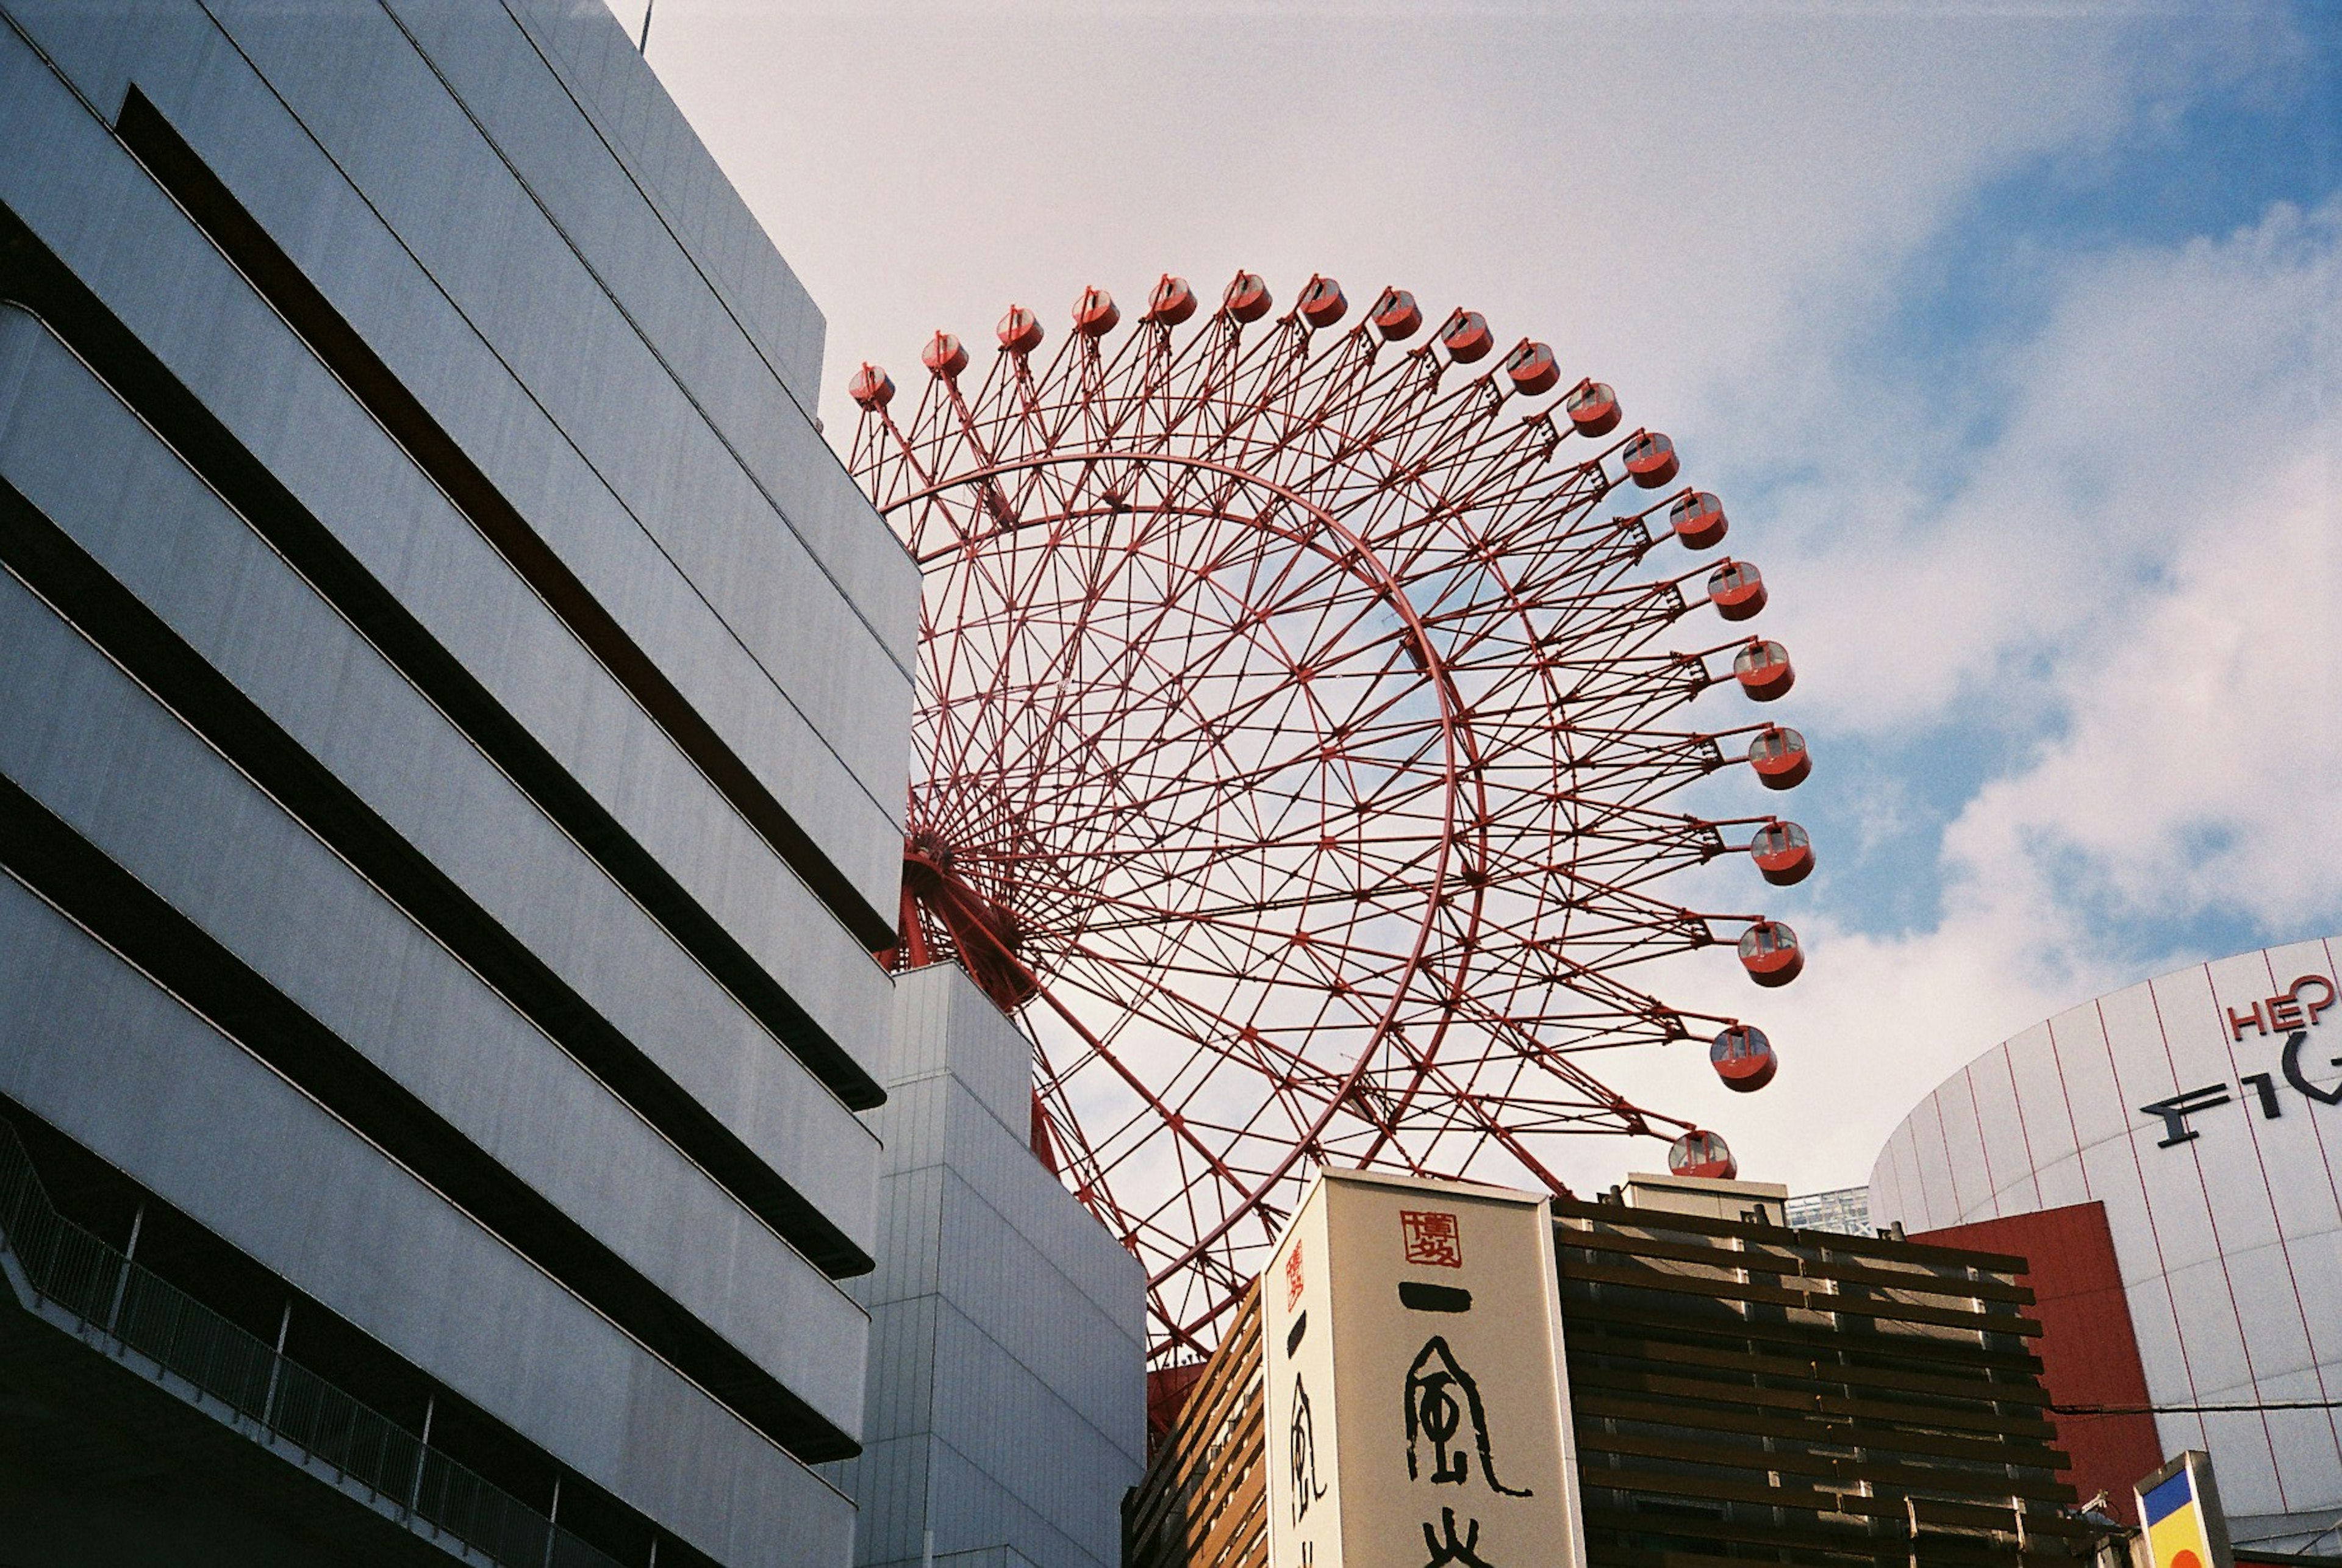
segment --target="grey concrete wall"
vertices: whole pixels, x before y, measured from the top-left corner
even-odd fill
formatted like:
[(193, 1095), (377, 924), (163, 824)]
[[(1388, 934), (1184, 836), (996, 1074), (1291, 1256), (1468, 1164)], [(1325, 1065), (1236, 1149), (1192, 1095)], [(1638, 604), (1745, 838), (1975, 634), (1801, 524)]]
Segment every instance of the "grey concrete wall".
[(1026, 1039), (956, 967), (939, 966), (897, 979), (897, 1055), (886, 1107), (871, 1114), (886, 1143), (877, 1269), (854, 1286), (873, 1314), (864, 1456), (833, 1469), (863, 1506), (855, 1554), (862, 1565), (917, 1561), (932, 1529), (936, 1557), (1006, 1547), (1040, 1568), (1115, 1568), (1119, 1561), (1119, 1503), (1144, 1467), (1144, 1272), (1029, 1152), (1030, 1057)]
[[(846, 1500), (316, 1105), (13, 881), (0, 877), (0, 1089), (283, 1277), (495, 1414), (546, 1451), (726, 1563), (826, 1566), (845, 1561), (853, 1517)], [(567, 1158), (588, 1165), (600, 1152), (575, 1147)]]
[[(199, 8), (194, 0), (153, 0), (135, 20), (55, 0), (10, 0), (7, 8), (90, 99), (110, 114), (136, 84), (766, 783), (876, 908), (892, 911), (906, 760), (916, 574), (778, 380), (697, 395), (651, 341), (393, 15), (375, 5)], [(92, 119), (62, 108), (63, 85), (11, 37), (9, 124), (31, 135), (0, 194), (302, 498), (339, 530), (373, 534), (425, 503), (377, 496), (335, 460), (365, 440), (307, 423), (335, 409), (295, 344), (275, 348), (279, 367), (241, 364), (272, 336), (217, 258)], [(675, 256), (644, 258), (630, 295), (706, 293), (706, 280)], [(480, 674), (525, 688), (546, 652), (468, 656)], [(384, 578), (436, 623), (448, 615), (392, 559)], [(518, 68), (481, 91), (517, 95)], [(551, 70), (534, 51), (512, 65)], [(567, 732), (533, 724), (555, 744)]]
[[(584, 1226), (845, 1431), (858, 1425), (863, 1321), (856, 1304), (438, 944), (10, 577), (0, 577), (0, 772), (428, 1104), (459, 1132)], [(95, 1077), (87, 1091), (102, 1097), (115, 1086)]]
[[(145, 427), (61, 343), (25, 313), (0, 305), (0, 474), (557, 973), (867, 1251), (874, 1240), (877, 1144), (874, 1135), (395, 670)], [(407, 1010), (375, 1006), (353, 1014), (354, 1039), (372, 1032), (425, 1033)], [(116, 809), (91, 834), (127, 831), (118, 860), (134, 864), (147, 835), (138, 818)], [(77, 730), (93, 715), (61, 714), (36, 684), (17, 693), (28, 721), (70, 717)], [(33, 747), (27, 763), (53, 760), (68, 735)], [(319, 848), (324, 874), (348, 877), (348, 870)], [(13, 684), (34, 680), (29, 663), (12, 664)]]
[[(155, 616), (144, 654), (205, 673), (347, 813), (337, 824), (272, 791), (214, 714), (175, 710), (127, 669), (121, 630), (75, 624), (18, 576), (0, 574), (0, 774), (45, 813), (36, 831), (99, 854), (201, 934), (186, 950), (252, 974), (420, 1106), (430, 1137), (597, 1243), (550, 1264), (511, 1223), (493, 1232), (263, 1060), (262, 1044), (202, 1017), (19, 880), (0, 875), (0, 1090), (574, 1470), (721, 1562), (835, 1568), (847, 1558), (852, 1503), (646, 1345), (714, 1345), (848, 1435), (863, 1423), (866, 1309), (824, 1273), (877, 1245), (879, 1144), (848, 1106), (884, 1070), (894, 991), (853, 933), (895, 910), (918, 576), (812, 426), (822, 319), (603, 7), (546, 1), (0, 0), (0, 208), (34, 240), (6, 261), (19, 278), (44, 247), (90, 298), (71, 321), (0, 307), (0, 475), (35, 511), (7, 513), (18, 549), (37, 521), (123, 617)], [(782, 848), (595, 636), (505, 553), (433, 471), (198, 227), (109, 126), (135, 86), (567, 574), (806, 835)], [(572, 1026), (619, 1043), (849, 1244), (812, 1263), (656, 1114), (588, 1066)], [(393, 615), (594, 812), (584, 835), (365, 614)], [(338, 586), (311, 572), (220, 466), (245, 464), (350, 574)], [(647, 1331), (562, 1272), (586, 1256), (648, 1286)], [(445, 884), (445, 909), (390, 891), (365, 856), (395, 852)], [(479, 943), (545, 973), (565, 1021), (498, 980)], [(206, 451), (162, 440), (156, 399), (184, 394), (208, 434)], [(160, 367), (139, 386), (94, 374), (95, 339), (120, 330), (110, 352)], [(650, 867), (705, 930), (688, 935), (625, 866)], [(804, 1035), (836, 1051), (808, 1070)]]

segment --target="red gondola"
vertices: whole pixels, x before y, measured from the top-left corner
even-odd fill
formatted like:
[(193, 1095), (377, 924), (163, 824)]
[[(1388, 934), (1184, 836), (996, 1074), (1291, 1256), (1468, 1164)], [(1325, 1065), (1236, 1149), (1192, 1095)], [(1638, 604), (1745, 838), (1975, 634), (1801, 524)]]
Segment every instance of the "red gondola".
[(1493, 346), (1493, 336), (1484, 317), (1479, 313), (1459, 309), (1452, 314), (1438, 334), (1438, 340), (1448, 351), (1455, 363), (1471, 364), (1486, 356)]
[(1073, 313), (1076, 330), (1081, 335), (1094, 339), (1101, 337), (1119, 323), (1119, 309), (1109, 293), (1095, 286), (1085, 289), (1076, 301)]
[(1411, 293), (1393, 287), (1386, 289), (1376, 301), (1370, 316), (1371, 321), (1386, 341), (1403, 341), (1420, 330), (1423, 324), (1422, 313)]
[(1313, 328), (1323, 328), (1337, 323), (1346, 312), (1346, 301), (1337, 281), (1321, 275), (1314, 275), (1298, 298), (1297, 308), (1304, 320)]
[(1754, 640), (1736, 655), (1733, 665), (1735, 676), (1752, 701), (1769, 702), (1787, 694), (1794, 685), (1795, 673), (1784, 645), (1770, 640)]
[(1606, 385), (1587, 379), (1565, 398), (1564, 406), (1580, 434), (1597, 437), (1607, 434), (1619, 424), (1622, 412), (1614, 390)]
[(953, 334), (938, 331), (922, 352), (922, 364), (936, 376), (947, 379), (955, 377), (966, 368), (968, 363), (968, 355), (961, 341)]
[(1753, 835), (1748, 852), (1766, 881), (1776, 885), (1792, 885), (1805, 879), (1815, 866), (1815, 855), (1808, 835), (1799, 824), (1773, 818)]
[(1250, 323), (1266, 315), (1272, 305), (1272, 298), (1264, 280), (1259, 275), (1239, 271), (1226, 291), (1223, 307), (1226, 314), (1239, 323)]
[(1758, 569), (1750, 564), (1727, 560), (1708, 576), (1707, 594), (1722, 617), (1731, 622), (1750, 619), (1764, 609), (1768, 596)]
[(1670, 439), (1662, 434), (1644, 430), (1632, 437), (1624, 448), (1623, 460), (1629, 475), (1636, 485), (1645, 488), (1658, 488), (1671, 482), (1679, 473), (1680, 465)]
[(1711, 493), (1691, 490), (1676, 500), (1669, 509), (1669, 523), (1678, 539), (1688, 548), (1707, 549), (1721, 542), (1727, 530), (1726, 518), (1719, 498)]
[(1197, 306), (1196, 297), (1187, 280), (1165, 274), (1151, 295), (1146, 321), (1169, 326), (1178, 325), (1191, 317)]
[(1759, 919), (1742, 934), (1737, 945), (1740, 961), (1753, 981), (1760, 986), (1776, 987), (1790, 984), (1803, 969), (1803, 954), (1793, 930), (1785, 924)]
[(1526, 395), (1537, 395), (1550, 390), (1558, 382), (1558, 365), (1549, 345), (1525, 339), (1505, 360), (1504, 368), (1518, 392)]
[(1764, 1032), (1751, 1026), (1735, 1024), (1719, 1033), (1714, 1039), (1709, 1054), (1712, 1065), (1726, 1087), (1736, 1093), (1754, 1093), (1771, 1082), (1777, 1071), (1777, 1059)]
[(1747, 755), (1753, 770), (1766, 787), (1776, 790), (1787, 790), (1802, 783), (1810, 774), (1810, 755), (1802, 734), (1794, 729), (1777, 725), (1767, 725), (1752, 738)]
[(876, 411), (883, 408), (891, 401), (895, 389), (890, 376), (882, 368), (865, 363), (849, 382), (848, 390), (851, 400), (866, 411)]
[(1670, 1173), (1682, 1177), (1730, 1180), (1737, 1174), (1737, 1164), (1727, 1144), (1718, 1134), (1696, 1129), (1676, 1139), (1669, 1147), (1667, 1157)]
[(1003, 348), (1014, 355), (1028, 355), (1043, 342), (1045, 334), (1035, 312), (1020, 305), (1012, 305), (1001, 319), (996, 329), (996, 335)]

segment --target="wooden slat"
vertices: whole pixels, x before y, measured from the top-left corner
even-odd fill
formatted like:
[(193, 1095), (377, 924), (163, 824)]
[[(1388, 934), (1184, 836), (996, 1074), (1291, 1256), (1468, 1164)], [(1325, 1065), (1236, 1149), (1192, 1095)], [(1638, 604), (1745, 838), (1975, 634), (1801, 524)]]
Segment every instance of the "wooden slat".
[(2044, 1331), (2038, 1322), (2016, 1313), (1972, 1312), (1745, 1283), (1627, 1265), (1592, 1264), (1572, 1259), (1560, 1263), (1563, 1280), (1786, 1307), (1831, 1315), (1847, 1315), (1961, 1328), (1975, 1332), (2037, 1336)]
[[(1856, 1524), (1834, 1530), (1819, 1523), (1787, 1525), (1762, 1520), (1650, 1513), (1589, 1504), (1585, 1511), (1587, 1526), (1633, 1534), (1666, 1533), (1763, 1546), (1802, 1548), (1871, 1560), (1897, 1568), (1907, 1568), (1911, 1553), (1907, 1536), (1872, 1533)], [(2007, 1564), (2014, 1560), (2044, 1567), (2072, 1563), (2071, 1554), (2057, 1549), (2019, 1557), (2007, 1544), (1931, 1534), (1922, 1538), (1920, 1554), (1923, 1563), (1965, 1561)]]
[(1787, 1233), (1833, 1252), (1934, 1267), (1972, 1268), (2012, 1276), (2025, 1273), (2027, 1263), (2021, 1257), (1908, 1242), (1849, 1235), (1841, 1233), (1749, 1226), (1746, 1223), (1556, 1197), (1550, 1206), (1558, 1218), (1596, 1222), (1606, 1226), (1626, 1225), (1679, 1231), (1729, 1239), (1753, 1234)]
[(1602, 1230), (1583, 1230), (1564, 1225), (1556, 1229), (1556, 1247), (1626, 1253), (1796, 1277), (1822, 1278), (1937, 1295), (2004, 1301), (2021, 1305), (2035, 1303), (2035, 1292), (2004, 1278), (1969, 1279), (1911, 1270), (1894, 1271), (1827, 1256), (1814, 1258), (1758, 1244), (1729, 1249), (1701, 1243), (1675, 1243)]
[(1188, 1561), (1200, 1568), (1217, 1568), (1237, 1554), (1236, 1551), (1253, 1533), (1266, 1530), (1266, 1464), (1250, 1464), (1245, 1470), (1246, 1480), (1230, 1506), (1193, 1550)]
[[(2069, 1456), (2043, 1443), (2016, 1439), (1960, 1438), (1937, 1433), (1860, 1426), (1847, 1419), (1825, 1425), (1820, 1420), (1751, 1409), (1704, 1408), (1697, 1413), (1697, 1427), (1794, 1441), (2021, 1466), (2047, 1471), (2069, 1469)], [(1572, 1393), (1580, 1432), (1589, 1419), (1606, 1418), (1681, 1428), (1687, 1425), (1680, 1401), (1628, 1398), (1590, 1391)]]
[(1933, 1404), (1852, 1398), (1818, 1390), (1761, 1388), (1714, 1380), (1646, 1373), (1605, 1368), (1579, 1367), (1571, 1372), (1571, 1387), (1644, 1393), (1847, 1417), (1854, 1420), (2051, 1440), (2057, 1433), (2050, 1422), (2001, 1414), (1996, 1412), (1950, 1409)]
[(1157, 1498), (1151, 1521), (1132, 1533), (1135, 1559), (1146, 1556), (1147, 1544), (1176, 1537), (1179, 1561), (1195, 1562), (1195, 1546), (1219, 1525), (1249, 1479), (1266, 1473), (1260, 1459), (1266, 1449), (1260, 1434), (1261, 1404), (1257, 1397), (1248, 1403), (1232, 1434), (1229, 1449), (1246, 1462), (1236, 1463), (1221, 1463), (1201, 1472), (1192, 1472), (1193, 1482), (1186, 1493), (1169, 1488)]
[[(2014, 1533), (2014, 1510), (2006, 1505), (1995, 1508), (1923, 1496), (1912, 1496), (1909, 1503), (1922, 1524), (1998, 1530)], [(2024, 1513), (2026, 1533), (2087, 1539), (2095, 1533), (2089, 1526), (2053, 1511), (2027, 1508)], [(1850, 1494), (1844, 1499), (1844, 1513), (1888, 1519), (1905, 1517), (1904, 1498)]]
[[(1979, 1463), (1974, 1471), (1898, 1464), (1727, 1441), (1712, 1433), (1695, 1437), (1671, 1437), (1604, 1431), (1579, 1424), (1576, 1447), (1583, 1453), (1610, 1453), (1741, 1469), (1810, 1474), (1844, 1482), (1889, 1485), (1898, 1493), (1908, 1491), (1959, 1492), (1978, 1496), (2018, 1495), (2051, 1503), (2067, 1502), (2072, 1489), (2052, 1481), (2007, 1475), (2006, 1464)], [(1591, 1476), (1598, 1467), (1587, 1466), (1584, 1473)]]
[[(1206, 1364), (1125, 1512), (1125, 1556), (1127, 1568), (1260, 1568), (1266, 1562), (1265, 1511), (1266, 1449), (1259, 1373), (1261, 1316), (1256, 1282), (1238, 1308), (1223, 1344)], [(1216, 1455), (1212, 1449), (1225, 1433), (1227, 1441)]]
[[(1837, 1492), (1666, 1472), (1601, 1468), (1583, 1472), (1582, 1487), (1755, 1504), (1827, 1514), (1893, 1519), (1906, 1517), (1906, 1493), (1886, 1498), (1850, 1491)], [(2017, 1510), (2006, 1502), (1989, 1505), (1910, 1495), (1909, 1503), (1922, 1523), (2014, 1532)], [(2024, 1510), (2026, 1533), (2083, 1538), (2091, 1534), (2089, 1528), (2048, 1508), (2032, 1507)]]
[(2052, 1396), (2036, 1383), (1990, 1380), (1985, 1377), (1955, 1378), (1893, 1368), (1867, 1367), (1813, 1357), (1804, 1359), (1676, 1343), (1667, 1341), (1607, 1336), (1584, 1343), (1573, 1338), (1568, 1344), (1571, 1357), (1597, 1355), (1706, 1367), (1755, 1376), (1797, 1377), (1818, 1383), (1879, 1388), (2003, 1403), (2046, 1406)]
[(1987, 1367), (2037, 1378), (2043, 1363), (2029, 1350), (1980, 1347), (1974, 1340), (1919, 1333), (1896, 1333), (1866, 1318), (1877, 1333), (1854, 1333), (1840, 1326), (1763, 1321), (1725, 1312), (1713, 1318), (1655, 1319), (1650, 1305), (1604, 1300), (1565, 1290), (1562, 1297), (1565, 1320), (1573, 1337), (1593, 1332), (1616, 1333), (1603, 1325), (1618, 1324), (1628, 1332), (1622, 1336), (1644, 1340), (1663, 1333), (1671, 1336), (1781, 1344), (1847, 1355), (1866, 1354), (1963, 1366)]
[(1191, 1482), (1195, 1469), (1203, 1463), (1213, 1437), (1221, 1430), (1256, 1377), (1259, 1362), (1257, 1293), (1256, 1286), (1241, 1304), (1228, 1338), (1193, 1388), (1141, 1490), (1172, 1496)]
[(1756, 1503), (1763, 1506), (1820, 1513), (1837, 1513), (1837, 1494), (1807, 1487), (1729, 1480), (1723, 1477), (1607, 1467), (1587, 1467), (1581, 1469), (1581, 1487), (1652, 1494)]

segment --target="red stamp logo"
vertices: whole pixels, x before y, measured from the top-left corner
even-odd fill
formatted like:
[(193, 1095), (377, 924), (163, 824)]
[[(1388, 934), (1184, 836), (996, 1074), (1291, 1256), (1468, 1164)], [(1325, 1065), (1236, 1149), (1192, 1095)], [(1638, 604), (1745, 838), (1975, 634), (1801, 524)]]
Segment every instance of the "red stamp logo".
[(1462, 1267), (1458, 1217), (1451, 1213), (1404, 1211), (1400, 1213), (1406, 1263), (1454, 1268)]
[(1286, 1308), (1289, 1312), (1297, 1303), (1302, 1293), (1304, 1284), (1302, 1244), (1297, 1238), (1286, 1261), (1285, 1271), (1286, 1284)]

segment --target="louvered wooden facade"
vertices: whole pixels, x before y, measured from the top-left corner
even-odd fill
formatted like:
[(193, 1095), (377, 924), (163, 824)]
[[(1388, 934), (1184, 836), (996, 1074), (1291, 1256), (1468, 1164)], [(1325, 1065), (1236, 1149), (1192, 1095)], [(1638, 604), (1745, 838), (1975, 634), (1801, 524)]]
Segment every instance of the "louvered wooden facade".
[[(1762, 1562), (1827, 1568), (1986, 1563), (2060, 1568), (2087, 1554), (2087, 1530), (2063, 1511), (2074, 1501), (2041, 1385), (2022, 1259), (1617, 1205), (1557, 1201), (1555, 1230), (1589, 1568), (1722, 1568)], [(1266, 1568), (1259, 1304), (1256, 1291), (1159, 1450), (1126, 1512), (1126, 1568)]]
[(2074, 1501), (2028, 1340), (2040, 1330), (2020, 1309), (2031, 1302), (2022, 1259), (1606, 1204), (1556, 1202), (1556, 1249), (1590, 1568), (1696, 1568), (1711, 1562), (1835, 1564), (1935, 1563), (2067, 1563), (2088, 1533), (2061, 1511)]
[(1150, 1461), (1146, 1476), (1125, 1503), (1125, 1568), (1265, 1568), (1267, 1553), (1260, 1290), (1256, 1280), (1238, 1308), (1234, 1323)]

